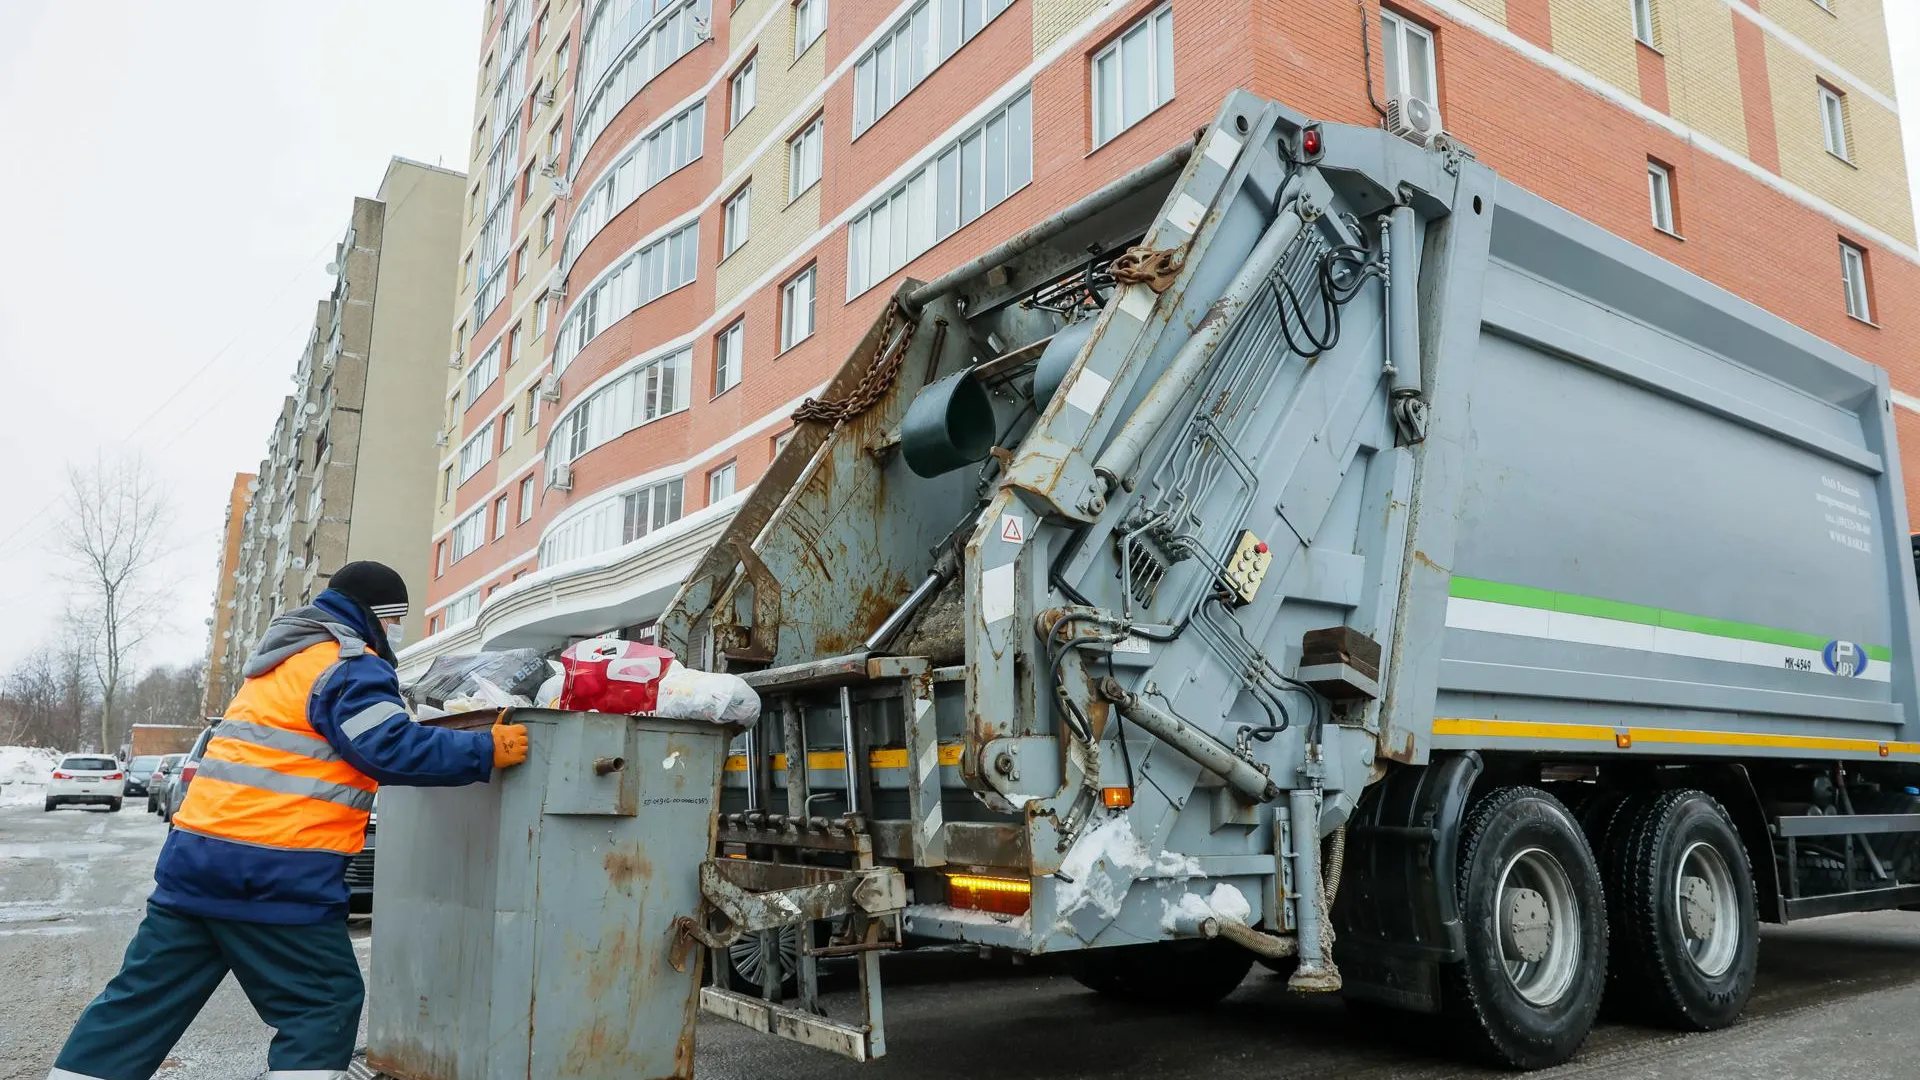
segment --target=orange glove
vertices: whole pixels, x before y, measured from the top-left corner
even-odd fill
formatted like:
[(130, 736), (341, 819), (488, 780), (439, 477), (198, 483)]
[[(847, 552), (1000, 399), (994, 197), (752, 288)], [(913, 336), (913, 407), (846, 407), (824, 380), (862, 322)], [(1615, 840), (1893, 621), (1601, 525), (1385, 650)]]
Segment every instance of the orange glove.
[(526, 725), (519, 724), (497, 723), (491, 728), (493, 744), (493, 764), (495, 768), (505, 768), (521, 764), (527, 759), (529, 743)]

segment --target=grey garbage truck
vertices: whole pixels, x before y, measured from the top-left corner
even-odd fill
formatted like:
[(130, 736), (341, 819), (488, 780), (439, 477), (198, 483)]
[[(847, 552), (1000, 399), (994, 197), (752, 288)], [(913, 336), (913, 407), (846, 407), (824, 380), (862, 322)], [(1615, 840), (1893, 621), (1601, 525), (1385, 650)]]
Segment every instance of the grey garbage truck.
[[(1915, 726), (1915, 580), (1886, 373), (1504, 180), (1460, 143), (1310, 121), (1281, 105), (1236, 91), (1194, 139), (934, 281), (903, 283), (661, 619), (661, 642), (696, 666), (742, 674), (766, 705), (726, 762), (717, 848), (700, 870), (704, 914), (680, 927), (720, 959), (705, 1010), (861, 1060), (885, 1053), (879, 956), (933, 942), (1056, 956), (1099, 995), (1189, 1007), (1224, 997), (1261, 961), (1301, 991), (1448, 1017), (1474, 1052), (1515, 1067), (1546, 1067), (1576, 1052), (1605, 996), (1645, 1021), (1698, 1031), (1734, 1023), (1753, 989), (1759, 924), (1920, 903), (1920, 733)], [(858, 973), (860, 994), (834, 1016), (820, 1006), (818, 971), (831, 963)]]

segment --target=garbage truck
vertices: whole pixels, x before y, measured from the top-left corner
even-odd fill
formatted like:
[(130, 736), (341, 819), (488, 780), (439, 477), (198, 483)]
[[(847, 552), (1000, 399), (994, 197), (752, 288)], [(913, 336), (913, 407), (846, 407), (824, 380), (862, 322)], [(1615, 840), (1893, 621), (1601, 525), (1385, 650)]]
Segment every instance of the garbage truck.
[[(1547, 1067), (1575, 1053), (1606, 997), (1628, 1014), (1687, 1031), (1733, 1024), (1755, 985), (1759, 923), (1920, 904), (1920, 731), (1915, 728), (1915, 580), (1886, 373), (1503, 179), (1461, 142), (1322, 122), (1238, 91), (1190, 141), (932, 281), (904, 281), (660, 619), (660, 642), (695, 666), (745, 677), (765, 706), (725, 761), (716, 849), (699, 868), (702, 907), (678, 932), (719, 959), (704, 1010), (863, 1061), (886, 1052), (880, 957), (933, 943), (1056, 958), (1098, 995), (1191, 1008), (1222, 998), (1263, 962), (1298, 991), (1445, 1017), (1474, 1053), (1515, 1068)], [(858, 976), (851, 1004), (823, 1009), (817, 977), (830, 964)]]

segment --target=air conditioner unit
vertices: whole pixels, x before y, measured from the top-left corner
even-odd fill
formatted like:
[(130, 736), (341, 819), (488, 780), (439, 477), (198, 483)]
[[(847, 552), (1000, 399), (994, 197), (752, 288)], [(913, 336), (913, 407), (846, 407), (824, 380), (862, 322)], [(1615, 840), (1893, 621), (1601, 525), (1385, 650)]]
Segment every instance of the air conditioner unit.
[(436, 432), (434, 443), (437, 447), (445, 447), (449, 445), (450, 441), (449, 433), (445, 430), (440, 430)]
[(560, 382), (559, 375), (555, 373), (549, 373), (542, 377), (539, 386), (539, 394), (542, 399), (549, 402), (558, 402), (560, 398)]
[(555, 103), (556, 97), (554, 86), (548, 85), (541, 92), (536, 99), (536, 103), (541, 107), (550, 107)]
[(570, 463), (558, 463), (549, 470), (549, 486), (563, 492), (570, 492), (573, 485), (573, 473)]
[(558, 158), (554, 157), (547, 160), (539, 170), (540, 175), (550, 180), (559, 180), (559, 169)]
[(567, 285), (566, 276), (562, 274), (555, 277), (549, 282), (546, 292), (548, 299), (555, 300), (564, 299), (567, 294)]
[(456, 350), (451, 352), (448, 358), (448, 367), (458, 370), (464, 366), (464, 357), (462, 351)]
[(1442, 132), (1441, 118), (1437, 106), (1420, 98), (1405, 93), (1392, 97), (1387, 108), (1386, 128), (1390, 133), (1424, 147)]

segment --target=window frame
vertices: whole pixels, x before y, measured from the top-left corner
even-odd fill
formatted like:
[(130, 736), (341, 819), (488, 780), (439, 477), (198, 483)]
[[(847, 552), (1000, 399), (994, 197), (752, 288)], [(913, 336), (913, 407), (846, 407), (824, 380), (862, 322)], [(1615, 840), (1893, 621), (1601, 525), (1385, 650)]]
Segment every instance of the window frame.
[(1841, 259), (1843, 295), (1847, 316), (1874, 326), (1871, 274), (1867, 248), (1841, 237), (1839, 241)]
[(1674, 237), (1680, 237), (1675, 171), (1672, 167), (1650, 157), (1647, 161), (1651, 223), (1656, 230)]
[[(720, 257), (723, 262), (751, 239), (751, 205), (752, 181), (748, 180), (723, 202), (722, 211), (721, 253)], [(737, 206), (740, 213), (734, 213)]]
[(1849, 136), (1848, 113), (1845, 92), (1821, 80), (1816, 82), (1823, 132), (1823, 140), (1826, 152), (1841, 161), (1851, 164), (1851, 141)]
[[(1092, 53), (1088, 61), (1089, 106), (1093, 148), (1097, 150), (1138, 125), (1177, 97), (1176, 72), (1170, 71), (1165, 81), (1166, 97), (1158, 99), (1162, 82), (1160, 78), (1161, 46), (1164, 40), (1167, 54), (1163, 60), (1170, 68), (1174, 66), (1175, 51), (1172, 41), (1173, 8), (1170, 0), (1145, 13), (1116, 32), (1103, 46)], [(1112, 87), (1118, 96), (1112, 104), (1115, 127), (1110, 131), (1102, 131), (1101, 66), (1109, 62), (1117, 65)], [(1126, 68), (1125, 46), (1136, 34), (1145, 35), (1148, 73), (1144, 80), (1131, 79)], [(1129, 121), (1125, 113), (1127, 87), (1143, 83), (1147, 87), (1148, 103), (1144, 111)], [(1163, 18), (1168, 21), (1164, 37), (1158, 23)]]
[(512, 448), (514, 440), (514, 421), (515, 409), (510, 406), (503, 411), (500, 423), (500, 453), (504, 453)]
[[(817, 329), (818, 280), (817, 273), (817, 263), (813, 263), (782, 281), (780, 294), (781, 334), (781, 353), (789, 351), (813, 337)], [(794, 300), (796, 287), (804, 278), (808, 293), (806, 308), (807, 327), (805, 333), (797, 336), (793, 333), (795, 325), (794, 312), (797, 307)]]
[(494, 500), (494, 524), (493, 533), (490, 542), (496, 543), (506, 537), (510, 524), (508, 513), (510, 506), (510, 496), (504, 492)]
[(541, 221), (542, 237), (542, 252), (549, 250), (555, 238), (556, 213), (557, 205), (549, 205), (543, 213)]
[(1629, 0), (1631, 20), (1635, 41), (1659, 52), (1658, 35), (1658, 25), (1654, 9), (1654, 0)]
[(716, 398), (740, 384), (743, 376), (744, 342), (744, 315), (713, 336), (713, 386), (712, 397)]
[(535, 507), (535, 496), (537, 489), (537, 472), (524, 476), (521, 480), (519, 486), (519, 522), (523, 524), (532, 518)]
[[(1393, 10), (1384, 8), (1381, 12), (1383, 63), (1383, 79), (1388, 98), (1393, 96), (1393, 82), (1405, 82), (1409, 73), (1406, 69), (1407, 51), (1404, 47), (1405, 36), (1410, 32), (1422, 40), (1427, 61), (1428, 86), (1422, 87), (1432, 95), (1423, 99), (1438, 109), (1440, 102), (1439, 71), (1437, 33), (1435, 29)], [(1390, 81), (1384, 79), (1384, 64), (1388, 54), (1398, 58), (1400, 70), (1394, 72)], [(1390, 26), (1401, 39), (1389, 54), (1385, 38)]]
[[(724, 499), (732, 497), (738, 491), (736, 458), (727, 461), (707, 471), (707, 505), (712, 506)], [(725, 479), (727, 489), (724, 494), (716, 494), (715, 490), (716, 482)]]
[[(787, 140), (788, 152), (788, 206), (820, 184), (824, 171), (824, 113), (816, 115)], [(803, 187), (795, 187), (799, 174), (798, 166), (810, 164), (804, 157), (811, 149), (811, 177)]]
[[(728, 79), (728, 124), (727, 131), (731, 132), (752, 112), (757, 102), (757, 49), (747, 56), (735, 69)], [(745, 88), (745, 108), (741, 107), (743, 77)]]
[[(798, 61), (823, 37), (827, 22), (827, 0), (791, 0), (793, 19), (794, 60)], [(811, 35), (802, 40), (802, 29), (811, 29)]]

